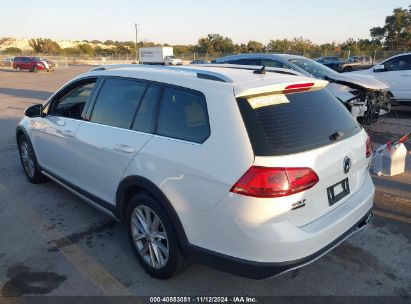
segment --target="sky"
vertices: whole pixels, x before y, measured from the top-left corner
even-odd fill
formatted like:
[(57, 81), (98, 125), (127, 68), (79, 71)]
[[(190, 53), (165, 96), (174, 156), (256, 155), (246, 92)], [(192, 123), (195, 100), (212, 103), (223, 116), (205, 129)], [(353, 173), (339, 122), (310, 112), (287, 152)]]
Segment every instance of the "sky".
[(391, 14), (394, 8), (399, 7), (405, 8), (411, 5), (411, 0), (346, 0), (342, 1), (298, 0), (209, 0), (205, 1), (187, 0), (117, 0), (113, 1), (99, 0), (35, 0), (0, 0), (0, 37), (65, 39), (72, 40), (135, 40), (135, 28), (133, 24), (138, 23), (138, 39), (171, 44), (196, 44), (199, 38), (211, 33), (218, 33), (231, 38), (234, 43), (246, 43), (250, 40), (256, 40), (265, 43), (272, 39), (303, 37), (309, 39), (315, 43), (342, 42), (349, 38), (369, 38), (369, 29), (375, 26), (383, 26), (385, 17)]

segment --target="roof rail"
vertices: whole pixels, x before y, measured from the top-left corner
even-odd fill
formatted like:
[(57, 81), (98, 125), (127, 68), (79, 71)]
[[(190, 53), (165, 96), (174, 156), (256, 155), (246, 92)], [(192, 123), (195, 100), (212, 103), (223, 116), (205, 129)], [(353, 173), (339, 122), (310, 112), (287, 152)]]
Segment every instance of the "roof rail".
[[(261, 71), (261, 70), (263, 66), (255, 66), (245, 65), (227, 64), (223, 64), (216, 63), (212, 64), (202, 64), (198, 66), (209, 67), (225, 68), (236, 69), (246, 70), (255, 71)], [(270, 67), (265, 66), (265, 71), (268, 72), (284, 74), (297, 76), (301, 76), (302, 74), (297, 71), (282, 68), (278, 68)]]
[(190, 73), (196, 74), (198, 78), (211, 80), (224, 82), (229, 83), (233, 83), (234, 81), (232, 79), (221, 73), (193, 68), (189, 66), (182, 67), (176, 66), (149, 65), (137, 64), (115, 64), (111, 65), (104, 65), (93, 68), (90, 72), (105, 70), (110, 70), (123, 68), (146, 69), (146, 68), (153, 69), (173, 70), (174, 71)]

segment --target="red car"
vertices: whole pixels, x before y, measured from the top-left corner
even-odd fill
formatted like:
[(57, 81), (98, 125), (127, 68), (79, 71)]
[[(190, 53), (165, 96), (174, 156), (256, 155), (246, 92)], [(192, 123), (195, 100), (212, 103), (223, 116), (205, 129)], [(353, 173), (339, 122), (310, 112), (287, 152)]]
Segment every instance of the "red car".
[(49, 71), (49, 66), (46, 61), (39, 59), (41, 58), (35, 57), (15, 57), (13, 63), (13, 68), (17, 70), (18, 71), (24, 70), (28, 70), (32, 72), (45, 71)]

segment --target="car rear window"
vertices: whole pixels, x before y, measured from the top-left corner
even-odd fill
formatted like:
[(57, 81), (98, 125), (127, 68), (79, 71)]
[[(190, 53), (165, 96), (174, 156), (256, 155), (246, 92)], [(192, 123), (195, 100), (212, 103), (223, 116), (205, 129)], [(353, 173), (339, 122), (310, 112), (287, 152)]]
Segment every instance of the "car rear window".
[[(250, 104), (247, 98), (238, 98), (237, 100), (255, 155), (261, 156), (282, 155), (301, 152), (321, 147), (335, 142), (351, 136), (359, 132), (361, 128), (342, 104), (325, 88), (319, 91), (290, 94), (285, 95), (285, 102), (253, 109)], [(336, 139), (331, 138), (336, 132), (340, 132)]]

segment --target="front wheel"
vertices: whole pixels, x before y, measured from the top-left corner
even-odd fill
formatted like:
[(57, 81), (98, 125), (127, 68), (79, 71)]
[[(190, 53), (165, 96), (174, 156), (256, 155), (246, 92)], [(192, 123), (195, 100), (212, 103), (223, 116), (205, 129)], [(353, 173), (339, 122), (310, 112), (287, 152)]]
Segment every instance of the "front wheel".
[(47, 179), (39, 170), (34, 152), (30, 142), (28, 140), (23, 134), (19, 138), (18, 143), (20, 158), (25, 174), (27, 178), (30, 182), (35, 184), (47, 181)]
[(35, 73), (37, 73), (38, 72), (38, 68), (35, 66), (34, 66), (32, 71)]
[(353, 70), (352, 67), (345, 67), (343, 70), (343, 72), (351, 72)]
[(176, 235), (169, 219), (162, 206), (156, 200), (146, 193), (139, 193), (132, 198), (129, 204), (127, 214), (127, 222), (129, 238), (132, 247), (138, 260), (147, 273), (156, 278), (163, 279), (167, 279), (182, 271), (186, 265), (180, 250)]

